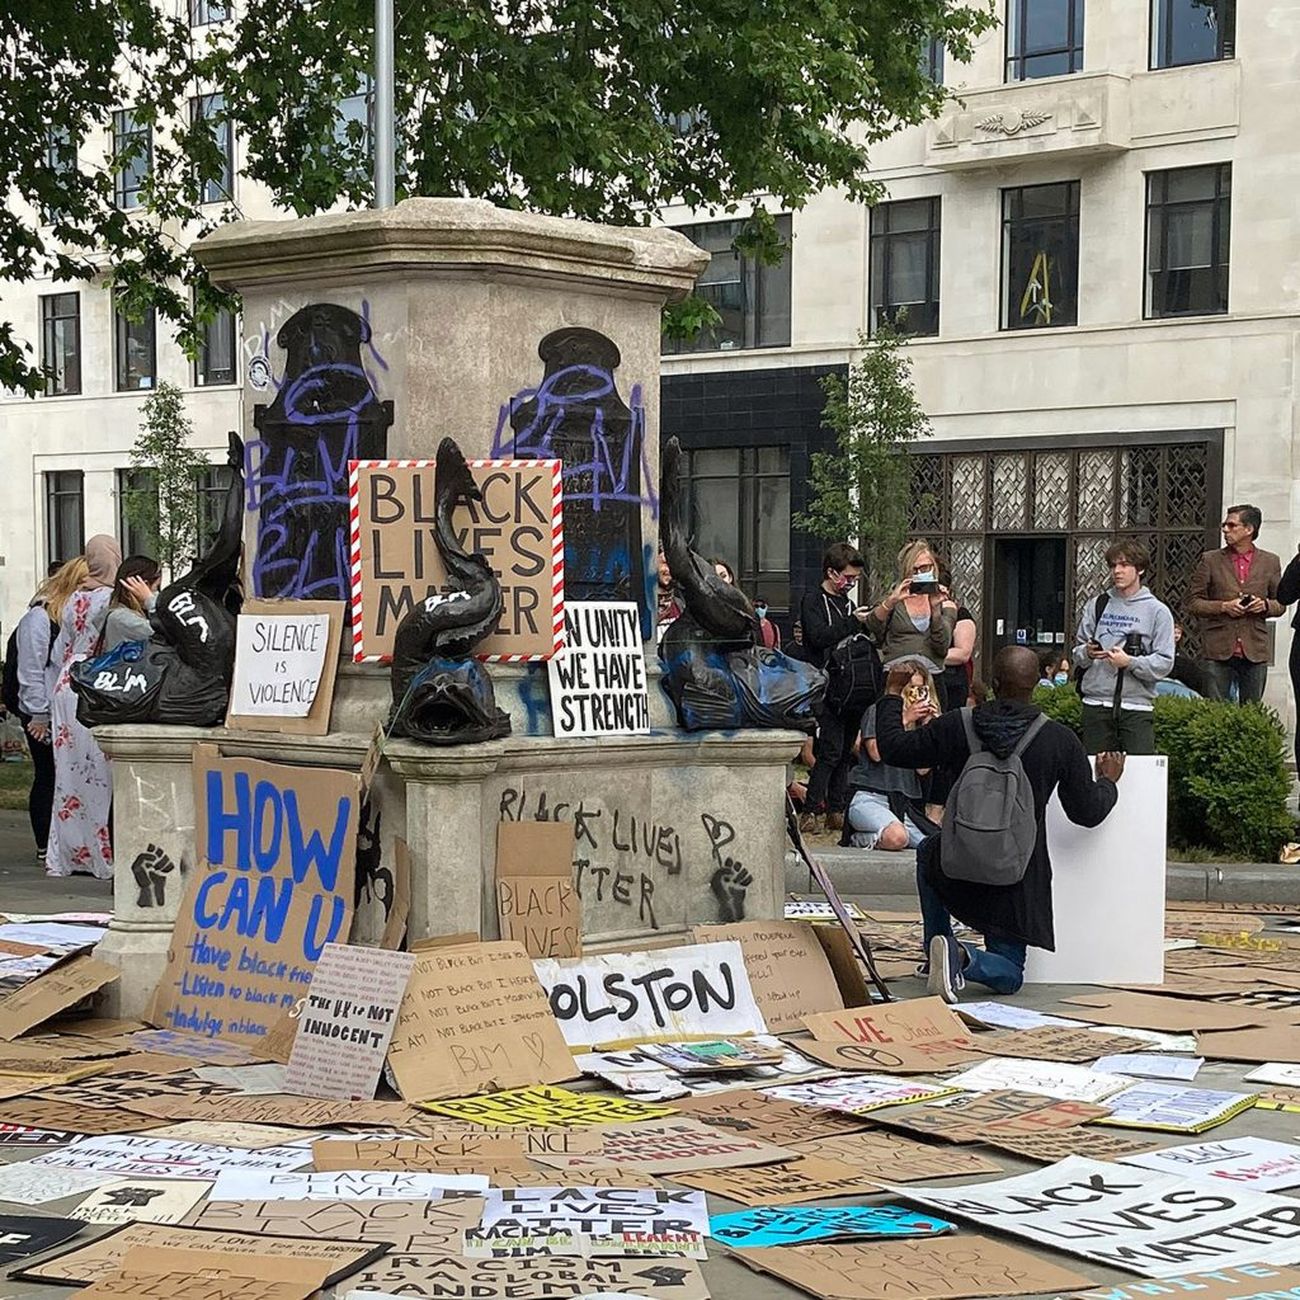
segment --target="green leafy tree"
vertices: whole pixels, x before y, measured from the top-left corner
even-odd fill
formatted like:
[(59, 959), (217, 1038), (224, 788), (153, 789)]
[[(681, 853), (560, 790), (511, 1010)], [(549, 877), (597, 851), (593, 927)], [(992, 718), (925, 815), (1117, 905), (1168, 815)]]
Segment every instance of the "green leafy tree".
[(821, 381), (826, 397), (822, 423), (836, 435), (833, 449), (812, 454), (810, 467), (808, 508), (795, 519), (797, 526), (826, 541), (856, 539), (866, 563), (873, 591), (893, 586), (897, 553), (906, 539), (910, 497), (910, 471), (906, 449), (909, 444), (932, 433), (930, 423), (916, 396), (911, 377), (911, 359), (904, 354), (905, 341), (893, 330), (883, 326), (873, 337), (860, 337), (861, 354), (845, 376), (829, 375)]
[[(954, 61), (969, 57), (972, 39), (994, 23), (993, 0), (794, 0), (780, 5), (714, 0), (674, 7), (657, 0), (515, 0), (505, 5), (400, 3), (396, 31), (397, 195), (482, 197), (504, 206), (603, 221), (646, 224), (673, 201), (742, 216), (739, 248), (770, 261), (782, 252), (773, 220), (750, 196), (794, 211), (824, 187), (840, 187), (854, 200), (878, 196), (866, 170), (872, 144), (938, 111), (945, 94), (922, 70), (918, 56), (931, 39), (942, 39)], [(240, 0), (234, 19), (191, 31), (184, 4), (161, 6), (150, 0), (42, 0), (7, 7), (0, 28), (6, 64), (0, 82), (0, 156), (11, 201), (0, 214), (0, 256), (10, 279), (106, 280), (132, 310), (155, 304), (192, 353), (198, 326), (187, 288), (194, 287), (200, 319), (234, 303), (213, 289), (187, 251), (188, 240), (237, 212), (201, 204), (204, 183), (221, 179), (223, 160), (212, 130), (227, 119), (240, 136), (243, 166), (288, 211), (303, 215), (372, 199), (368, 139), (360, 106), (373, 60), (373, 0)], [(116, 209), (112, 174), (143, 152), (138, 138), (96, 166), (113, 112), (126, 106), (153, 129), (152, 159), (141, 197), (144, 221)], [(0, 383), (40, 390), (44, 376), (10, 324), (0, 320)], [(188, 104), (195, 86), (221, 89), (221, 113), (193, 121)], [(709, 315), (698, 307), (682, 319), (687, 330)], [(81, 168), (62, 165), (79, 148)]]
[(156, 547), (155, 558), (174, 576), (185, 569), (196, 550), (200, 521), (197, 481), (209, 464), (205, 454), (189, 445), (194, 429), (185, 411), (183, 393), (178, 386), (164, 381), (143, 401), (141, 427), (131, 452), (132, 468), (143, 471), (149, 485), (128, 492), (123, 505), (129, 524), (151, 540)]

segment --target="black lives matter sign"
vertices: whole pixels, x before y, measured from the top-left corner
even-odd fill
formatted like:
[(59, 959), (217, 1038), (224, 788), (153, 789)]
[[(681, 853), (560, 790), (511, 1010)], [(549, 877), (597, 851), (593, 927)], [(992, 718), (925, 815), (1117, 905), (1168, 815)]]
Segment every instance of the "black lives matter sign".
[(564, 610), (565, 646), (548, 662), (553, 728), (556, 737), (588, 737), (623, 734), (646, 734), (649, 730), (649, 708), (644, 657), (641, 643), (638, 606), (633, 602), (572, 602)]
[[(467, 552), (482, 552), (502, 583), (504, 609), (496, 629), (476, 647), (479, 657), (534, 659), (549, 658), (561, 642), (563, 606), (560, 465), (559, 460), (512, 461), (475, 460), (468, 466), (482, 492), (482, 501), (460, 505), (451, 518), (457, 542)], [(353, 461), (351, 480), (351, 537), (353, 658), (356, 662), (390, 659), (398, 624), (420, 603), (453, 593), (435, 538), (435, 466), (433, 461)]]

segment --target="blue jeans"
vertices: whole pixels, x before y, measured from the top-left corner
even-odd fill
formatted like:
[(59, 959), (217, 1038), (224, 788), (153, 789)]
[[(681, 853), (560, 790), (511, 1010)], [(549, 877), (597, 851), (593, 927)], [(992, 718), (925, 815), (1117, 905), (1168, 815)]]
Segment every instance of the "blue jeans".
[[(962, 973), (967, 981), (983, 984), (999, 994), (1013, 994), (1022, 987), (1026, 953), (1026, 944), (991, 932), (986, 932), (984, 949), (959, 941), (959, 946), (965, 953), (967, 962)], [(930, 941), (936, 934), (952, 939), (951, 916), (926, 878), (918, 853), (917, 888), (923, 922), (925, 952), (928, 959)]]

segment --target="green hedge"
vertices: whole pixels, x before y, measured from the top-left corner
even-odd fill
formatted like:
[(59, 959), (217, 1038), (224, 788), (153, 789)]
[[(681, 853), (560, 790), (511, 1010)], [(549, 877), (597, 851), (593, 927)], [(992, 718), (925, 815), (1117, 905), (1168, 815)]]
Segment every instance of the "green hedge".
[[(1275, 712), (1259, 704), (1240, 706), (1226, 702), (1162, 696), (1155, 701), (1155, 734), (1157, 750), (1169, 758), (1169, 841), (1200, 846), (1247, 861), (1275, 862), (1281, 845), (1293, 837), (1295, 829), (1288, 805), (1291, 784), (1285, 765), (1285, 731)], [(1082, 704), (1074, 684), (1037, 688), (1033, 699), (1050, 717), (1079, 731)]]

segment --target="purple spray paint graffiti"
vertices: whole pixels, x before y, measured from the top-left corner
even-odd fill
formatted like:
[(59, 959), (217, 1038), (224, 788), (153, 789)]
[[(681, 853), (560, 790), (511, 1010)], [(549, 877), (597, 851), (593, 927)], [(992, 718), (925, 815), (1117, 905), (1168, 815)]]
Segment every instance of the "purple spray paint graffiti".
[(620, 397), (614, 375), (621, 359), (617, 345), (599, 332), (582, 328), (567, 328), (545, 335), (537, 350), (546, 370), (539, 387), (522, 390), (501, 408), (492, 455), (521, 458), (559, 457), (563, 463), (566, 596), (575, 600), (633, 600), (642, 606), (643, 623), (648, 617), (640, 516), (643, 504), (658, 518), (658, 499), (645, 445), (645, 411), (640, 384), (633, 386), (629, 405)]
[(277, 333), (277, 344), (287, 352), (283, 378), (273, 404), (254, 407), (254, 423), (260, 438), (246, 450), (247, 509), (258, 514), (257, 554), (253, 567), (254, 591), (260, 597), (348, 600), (349, 593), (348, 536), (348, 462), (352, 459), (384, 458), (393, 417), (393, 402), (378, 400), (361, 357), (361, 346), (370, 342), (369, 320), (338, 304), (314, 304), (297, 311)]

